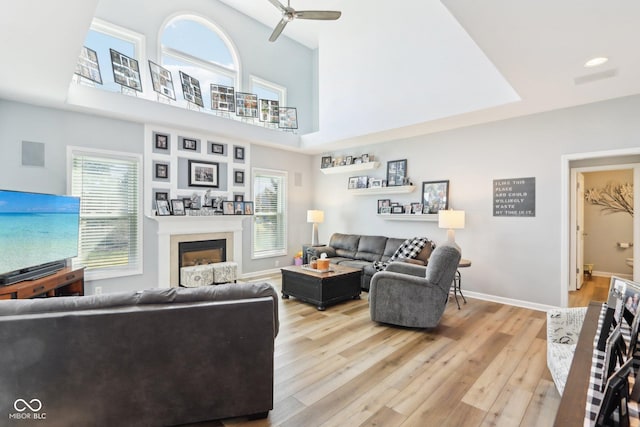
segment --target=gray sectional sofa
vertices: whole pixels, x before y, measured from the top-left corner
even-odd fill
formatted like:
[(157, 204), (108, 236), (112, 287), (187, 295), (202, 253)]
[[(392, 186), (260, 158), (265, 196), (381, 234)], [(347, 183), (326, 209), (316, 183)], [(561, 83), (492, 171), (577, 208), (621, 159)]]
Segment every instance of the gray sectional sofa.
[(279, 329), (277, 293), (269, 283), (219, 285), (196, 288), (177, 288), (77, 297), (0, 301), (0, 414), (3, 425), (32, 426), (149, 426), (176, 425), (238, 416), (265, 417), (273, 406), (274, 341)]
[[(331, 237), (328, 245), (308, 248), (307, 253), (309, 258), (314, 256), (319, 258), (324, 252), (332, 263), (362, 269), (361, 286), (363, 290), (368, 291), (373, 274), (377, 271), (373, 265), (375, 261), (387, 262), (406, 239), (363, 235), (334, 233)], [(432, 251), (432, 247), (427, 245), (415, 259), (405, 260), (420, 265), (426, 265)]]

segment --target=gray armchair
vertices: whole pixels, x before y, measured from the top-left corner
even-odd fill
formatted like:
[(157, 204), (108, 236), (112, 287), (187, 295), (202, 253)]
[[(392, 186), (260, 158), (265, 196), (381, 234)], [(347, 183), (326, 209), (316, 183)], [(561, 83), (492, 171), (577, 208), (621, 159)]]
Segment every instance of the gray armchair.
[(433, 251), (426, 267), (399, 262), (391, 263), (385, 271), (378, 272), (372, 277), (369, 296), (371, 320), (375, 321), (410, 327), (428, 328), (437, 326), (444, 312), (450, 289), (461, 256), (459, 251), (451, 246), (439, 246)]

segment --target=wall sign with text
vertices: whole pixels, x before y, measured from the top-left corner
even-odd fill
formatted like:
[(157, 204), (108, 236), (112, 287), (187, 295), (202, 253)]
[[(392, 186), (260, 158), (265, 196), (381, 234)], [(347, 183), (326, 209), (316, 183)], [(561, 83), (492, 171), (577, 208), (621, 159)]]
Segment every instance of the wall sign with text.
[(493, 181), (493, 216), (530, 217), (535, 217), (535, 177), (527, 178), (498, 179)]

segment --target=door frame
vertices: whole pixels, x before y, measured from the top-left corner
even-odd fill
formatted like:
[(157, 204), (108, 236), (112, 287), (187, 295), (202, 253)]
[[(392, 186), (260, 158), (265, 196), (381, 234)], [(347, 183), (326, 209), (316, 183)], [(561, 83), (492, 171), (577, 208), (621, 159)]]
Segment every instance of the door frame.
[[(559, 298), (561, 307), (568, 307), (568, 301), (569, 283), (575, 283), (575, 256), (572, 260), (572, 242), (574, 234), (571, 226), (572, 214), (575, 222), (575, 213), (571, 204), (573, 194), (575, 199), (575, 190), (572, 186), (572, 170), (570, 165), (572, 161), (631, 156), (640, 155), (640, 148), (631, 148), (627, 149), (567, 154), (561, 156), (561, 205), (560, 272)], [(640, 274), (640, 248), (640, 215), (634, 215), (634, 223), (633, 240), (639, 244), (634, 244), (633, 252), (634, 264), (634, 280), (639, 282)], [(631, 168), (634, 169), (634, 213), (640, 209), (640, 167), (636, 164), (631, 164)], [(618, 169), (630, 168), (628, 164), (607, 164)], [(571, 267), (573, 261), (573, 270)]]

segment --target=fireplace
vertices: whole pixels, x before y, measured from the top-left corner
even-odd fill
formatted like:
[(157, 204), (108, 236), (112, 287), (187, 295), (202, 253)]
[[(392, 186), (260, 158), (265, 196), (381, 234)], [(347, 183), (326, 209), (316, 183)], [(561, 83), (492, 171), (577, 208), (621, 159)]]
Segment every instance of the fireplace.
[(179, 268), (184, 267), (209, 264), (226, 261), (226, 239), (216, 239), (212, 240), (179, 242), (178, 250), (179, 250), (178, 258), (179, 264)]

